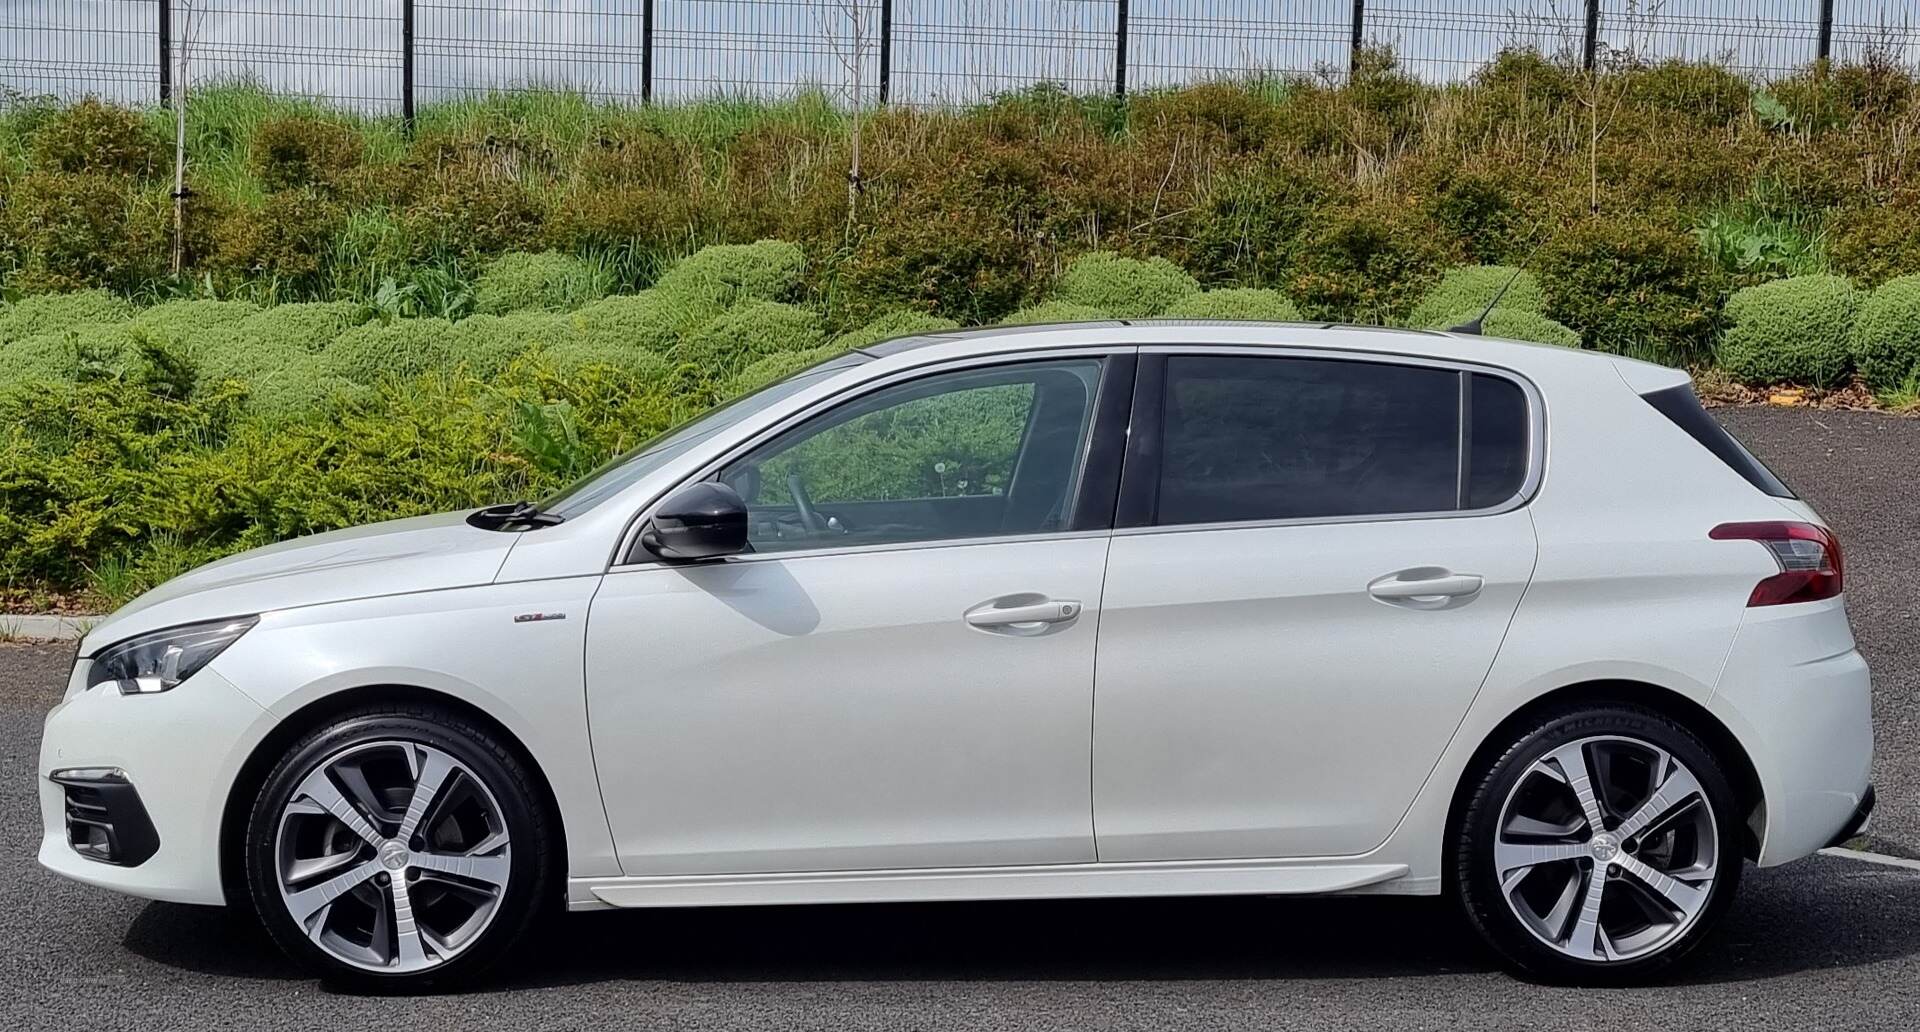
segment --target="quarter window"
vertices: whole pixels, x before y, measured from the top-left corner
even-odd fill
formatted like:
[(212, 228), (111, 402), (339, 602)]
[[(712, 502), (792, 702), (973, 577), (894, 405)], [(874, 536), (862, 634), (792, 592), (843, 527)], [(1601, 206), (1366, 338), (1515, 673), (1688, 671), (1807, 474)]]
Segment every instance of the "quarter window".
[(719, 475), (749, 503), (749, 545), (758, 552), (1046, 532), (1068, 526), (1101, 366), (1098, 359), (1016, 365), (942, 374), (882, 389), (817, 417), (733, 462)]
[(1509, 499), (1524, 479), (1529, 459), (1526, 396), (1507, 379), (1424, 366), (1334, 359), (1205, 356), (1170, 356), (1166, 361), (1161, 447), (1154, 522), (1163, 525), (1421, 513), (1488, 507)]

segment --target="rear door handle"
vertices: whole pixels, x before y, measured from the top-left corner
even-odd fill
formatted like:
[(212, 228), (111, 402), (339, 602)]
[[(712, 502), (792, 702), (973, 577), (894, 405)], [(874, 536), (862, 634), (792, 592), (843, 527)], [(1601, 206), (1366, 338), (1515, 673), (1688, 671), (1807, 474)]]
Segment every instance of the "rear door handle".
[(1056, 600), (1037, 593), (1021, 593), (999, 597), (983, 602), (967, 610), (963, 616), (969, 625), (986, 630), (1022, 633), (1035, 633), (1049, 626), (1075, 620), (1084, 608), (1078, 600)]
[(1371, 596), (1384, 602), (1416, 608), (1441, 608), (1455, 600), (1469, 598), (1477, 594), (1483, 586), (1483, 579), (1477, 575), (1456, 573), (1440, 568), (1425, 567), (1398, 571), (1378, 578), (1368, 584), (1368, 591)]

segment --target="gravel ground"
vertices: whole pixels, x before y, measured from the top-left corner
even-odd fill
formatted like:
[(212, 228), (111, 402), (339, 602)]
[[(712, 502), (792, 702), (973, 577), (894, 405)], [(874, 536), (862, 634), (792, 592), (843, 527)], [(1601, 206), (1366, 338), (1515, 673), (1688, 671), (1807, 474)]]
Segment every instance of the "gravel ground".
[[(1671, 986), (1586, 992), (1531, 986), (1498, 973), (1440, 900), (1208, 900), (813, 907), (570, 915), (498, 989), (455, 996), (379, 1000), (334, 994), (298, 975), (251, 926), (223, 911), (138, 901), (55, 879), (33, 863), (39, 832), (34, 774), (41, 718), (63, 683), (70, 646), (0, 646), (0, 987), (0, 1029), (587, 1028), (1209, 1028), (1454, 1029), (1459, 1027), (1913, 1029), (1920, 1020), (1920, 872), (1824, 856), (1770, 872), (1749, 869), (1740, 900), (1701, 961)], [(1877, 673), (1881, 831), (1897, 849), (1920, 841), (1920, 758), (1910, 706), (1920, 688), (1915, 604), (1901, 592), (1920, 572), (1913, 479), (1920, 470), (1920, 423), (1864, 414), (1738, 408), (1719, 415), (1834, 522), (1847, 546), (1853, 621)]]

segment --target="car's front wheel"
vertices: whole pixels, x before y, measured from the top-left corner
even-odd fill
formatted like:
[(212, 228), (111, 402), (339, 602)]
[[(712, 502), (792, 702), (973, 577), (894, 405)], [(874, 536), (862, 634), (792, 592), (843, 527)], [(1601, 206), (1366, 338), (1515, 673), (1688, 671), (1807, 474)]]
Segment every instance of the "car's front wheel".
[(1629, 705), (1598, 705), (1549, 714), (1514, 736), (1505, 750), (1480, 770), (1452, 832), (1449, 877), (1469, 920), (1511, 966), (1533, 977), (1578, 983), (1613, 982), (1641, 979), (1678, 961), (1698, 945), (1735, 891), (1741, 873), (1740, 820), (1730, 784), (1710, 749), (1685, 727), (1658, 712)]
[(250, 818), (245, 845), (249, 894), (269, 933), (288, 953), (335, 981), (394, 987), (465, 980), (493, 963), (523, 935), (549, 899), (553, 878), (546, 816), (526, 765), (490, 731), (445, 710), (410, 706), (370, 709), (342, 715), (296, 741), (264, 780)]

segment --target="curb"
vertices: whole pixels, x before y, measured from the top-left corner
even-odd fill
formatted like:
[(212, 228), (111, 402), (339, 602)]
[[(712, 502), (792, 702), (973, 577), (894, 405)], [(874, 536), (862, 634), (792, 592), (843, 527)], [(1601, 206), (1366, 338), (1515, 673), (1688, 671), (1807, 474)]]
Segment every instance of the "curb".
[(104, 617), (96, 615), (0, 614), (0, 641), (34, 640), (49, 641), (70, 641), (83, 637), (92, 626)]

